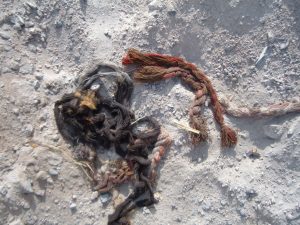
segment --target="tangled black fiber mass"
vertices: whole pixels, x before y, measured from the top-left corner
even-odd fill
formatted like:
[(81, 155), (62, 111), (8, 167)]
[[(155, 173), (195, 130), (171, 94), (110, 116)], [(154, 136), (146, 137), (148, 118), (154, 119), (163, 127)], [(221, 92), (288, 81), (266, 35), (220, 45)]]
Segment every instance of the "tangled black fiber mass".
[[(148, 157), (152, 150), (160, 132), (160, 126), (157, 121), (150, 117), (145, 117), (139, 120), (135, 121), (134, 115), (130, 108), (130, 100), (133, 90), (133, 84), (129, 75), (113, 65), (103, 64), (99, 64), (95, 70), (86, 74), (81, 80), (78, 87), (74, 93), (66, 94), (59, 100), (55, 104), (54, 113), (57, 126), (59, 131), (66, 141), (70, 143), (74, 146), (82, 145), (86, 147), (75, 150), (81, 159), (87, 161), (92, 169), (88, 171), (93, 180), (92, 182), (94, 187), (98, 186), (101, 181), (97, 175), (97, 148), (100, 146), (108, 150), (114, 148), (117, 154), (123, 159), (130, 163), (134, 176), (134, 187), (133, 191), (121, 204), (116, 207), (115, 211), (108, 219), (108, 224), (111, 225), (129, 224), (127, 217), (128, 212), (137, 207), (141, 207), (153, 204), (155, 200), (151, 184), (149, 180), (149, 169), (151, 161)], [(139, 132), (137, 128), (141, 123), (146, 124), (148, 129)]]

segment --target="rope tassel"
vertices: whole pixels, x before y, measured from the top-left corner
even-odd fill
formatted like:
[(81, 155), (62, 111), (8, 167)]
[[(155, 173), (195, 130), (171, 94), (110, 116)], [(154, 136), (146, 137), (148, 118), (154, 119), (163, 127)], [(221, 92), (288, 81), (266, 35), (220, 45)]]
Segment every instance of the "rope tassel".
[(223, 147), (230, 147), (236, 145), (237, 141), (237, 136), (235, 131), (231, 128), (225, 125), (221, 128), (221, 143)]

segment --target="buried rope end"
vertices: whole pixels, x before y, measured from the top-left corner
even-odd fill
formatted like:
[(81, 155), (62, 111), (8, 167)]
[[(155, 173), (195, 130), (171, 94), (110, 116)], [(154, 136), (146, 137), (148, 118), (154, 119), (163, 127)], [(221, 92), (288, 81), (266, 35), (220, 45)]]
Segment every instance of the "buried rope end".
[(237, 135), (235, 131), (231, 128), (225, 125), (221, 127), (221, 145), (224, 147), (232, 147), (236, 145), (237, 143)]

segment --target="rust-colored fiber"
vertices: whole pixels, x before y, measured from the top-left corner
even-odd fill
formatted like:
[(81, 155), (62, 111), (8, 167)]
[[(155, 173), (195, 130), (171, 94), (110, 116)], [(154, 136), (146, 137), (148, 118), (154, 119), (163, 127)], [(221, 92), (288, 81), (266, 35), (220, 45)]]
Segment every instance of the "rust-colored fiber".
[(158, 137), (153, 150), (153, 156), (151, 162), (149, 173), (149, 177), (150, 181), (154, 184), (156, 180), (157, 174), (156, 168), (161, 160), (161, 159), (169, 148), (172, 142), (172, 140), (166, 130), (162, 129), (161, 128), (161, 132)]
[(183, 81), (189, 85), (196, 91), (201, 90), (203, 83), (210, 97), (214, 115), (215, 119), (221, 128), (221, 136), (222, 146), (227, 147), (234, 146), (237, 142), (237, 137), (236, 132), (225, 124), (223, 114), (223, 109), (221, 103), (220, 103), (215, 90), (213, 87), (211, 82), (204, 72), (197, 68), (194, 64), (187, 62), (181, 58), (165, 55), (154, 53), (143, 53), (135, 49), (129, 49), (126, 55), (121, 62), (125, 65), (134, 64), (141, 66), (134, 74), (134, 79), (139, 81), (148, 82), (152, 82), (177, 76), (181, 77)]
[(168, 78), (174, 76), (178, 75), (181, 73), (181, 69), (177, 67), (166, 68), (158, 66), (145, 66), (135, 72), (134, 77), (136, 81), (145, 82), (153, 82)]
[(226, 125), (224, 125), (221, 129), (221, 143), (223, 147), (227, 147), (236, 145), (237, 141), (237, 139), (236, 132), (231, 128)]
[(190, 123), (189, 123), (192, 128), (199, 131), (199, 134), (195, 133), (191, 133), (193, 144), (196, 144), (207, 140), (208, 139), (207, 126), (206, 121), (201, 114), (201, 108), (204, 103), (205, 103), (207, 96), (207, 92), (206, 87), (202, 85), (202, 86), (195, 94), (195, 98), (189, 113), (190, 117)]

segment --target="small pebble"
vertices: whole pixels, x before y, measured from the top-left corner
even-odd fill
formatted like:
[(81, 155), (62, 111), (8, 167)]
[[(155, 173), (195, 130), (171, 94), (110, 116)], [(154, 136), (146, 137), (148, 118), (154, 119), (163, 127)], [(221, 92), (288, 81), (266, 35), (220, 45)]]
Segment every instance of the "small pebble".
[(12, 110), (14, 114), (18, 116), (19, 114), (19, 109), (17, 108), (13, 108)]
[(250, 190), (246, 190), (246, 192), (245, 192), (248, 199), (250, 199), (257, 196), (258, 195), (256, 191), (253, 189), (248, 189)]
[(211, 206), (209, 202), (203, 202), (202, 209), (205, 211), (209, 211), (211, 208)]
[(52, 155), (52, 156), (48, 158), (48, 161), (49, 165), (53, 166), (57, 166), (61, 164), (62, 162), (62, 157), (61, 157), (58, 155)]
[(77, 206), (76, 203), (72, 202), (69, 207), (71, 210), (75, 210)]
[(108, 31), (103, 33), (105, 34), (104, 35), (109, 38), (113, 37), (112, 36)]
[(4, 32), (0, 32), (0, 37), (2, 37), (2, 39), (8, 40), (10, 37), (8, 33)]
[(21, 178), (19, 182), (20, 192), (23, 194), (29, 194), (33, 193), (32, 184), (33, 183), (29, 180), (24, 178)]
[(57, 176), (59, 172), (58, 171), (58, 170), (54, 168), (50, 168), (49, 171), (48, 171), (51, 176)]
[(91, 196), (90, 200), (91, 198), (91, 201), (94, 201), (98, 198), (99, 194), (97, 191), (93, 191), (95, 192), (92, 192)]
[(144, 215), (148, 215), (152, 213), (151, 212), (147, 207), (143, 207), (143, 213)]
[(163, 5), (161, 1), (157, 0), (154, 0), (148, 4), (148, 7), (150, 11), (152, 11), (159, 10), (163, 8)]
[(177, 217), (176, 220), (176, 222), (180, 223), (181, 222), (182, 222), (181, 218)]
[(30, 124), (26, 124), (23, 128), (23, 133), (24, 133), (26, 137), (32, 137), (34, 132), (34, 129), (32, 125)]
[(39, 171), (36, 175), (36, 179), (39, 181), (46, 181), (48, 177), (48, 174), (44, 171)]
[(7, 194), (7, 188), (3, 186), (0, 186), (0, 193), (3, 197), (4, 196)]
[(43, 80), (44, 77), (43, 74), (37, 74), (36, 73), (35, 78), (40, 81)]
[(107, 193), (102, 193), (104, 194), (100, 194), (100, 200), (102, 204), (104, 204), (108, 203), (111, 199), (111, 195)]
[(9, 225), (24, 225), (24, 223), (20, 220), (22, 219), (17, 219), (13, 221), (8, 224)]
[(256, 159), (261, 157), (260, 153), (258, 152), (256, 148), (252, 148), (252, 149), (246, 151), (245, 154), (247, 157), (251, 158)]
[(35, 194), (36, 195), (42, 197), (46, 196), (45, 195), (45, 190), (38, 190), (34, 192)]
[(50, 177), (47, 178), (47, 183), (49, 184), (53, 184), (53, 179)]
[(286, 43), (281, 43), (279, 46), (280, 49), (283, 50), (287, 48), (289, 44), (289, 41), (284, 42)]
[(59, 20), (55, 21), (54, 25), (55, 23), (55, 28), (60, 29), (58, 28), (62, 28), (64, 23), (63, 22), (62, 20)]
[(241, 209), (239, 210), (238, 210), (241, 217), (245, 217), (246, 216), (246, 212), (245, 209)]
[(40, 86), (40, 84), (38, 80), (34, 80), (36, 81), (33, 81), (33, 86), (35, 90), (39, 90), (38, 89)]
[(221, 200), (221, 202), (220, 202), (222, 206), (225, 206), (226, 205), (226, 201), (225, 200)]
[(28, 1), (25, 3), (25, 4), (29, 6), (29, 7), (33, 9), (37, 9), (37, 7), (36, 3)]
[(21, 31), (22, 30), (22, 26), (18, 23), (14, 24), (13, 28), (18, 31)]
[(28, 209), (26, 210), (30, 209), (30, 204), (29, 203), (24, 201), (24, 202), (21, 203), (23, 207), (23, 209)]
[(57, 142), (59, 140), (59, 136), (56, 134), (55, 134), (50, 137), (53, 142)]
[(25, 23), (25, 27), (28, 28), (34, 27), (35, 24), (34, 23), (30, 21), (26, 21)]
[(273, 41), (274, 43), (275, 37), (275, 36), (273, 32), (269, 31), (270, 32), (267, 32), (268, 41), (272, 43)]
[(21, 16), (17, 15), (16, 16), (17, 21), (22, 27), (25, 23), (24, 20)]
[(21, 66), (19, 70), (19, 74), (20, 73), (25, 75), (26, 74), (31, 74), (33, 71), (33, 66), (29, 64), (24, 64), (26, 65)]

